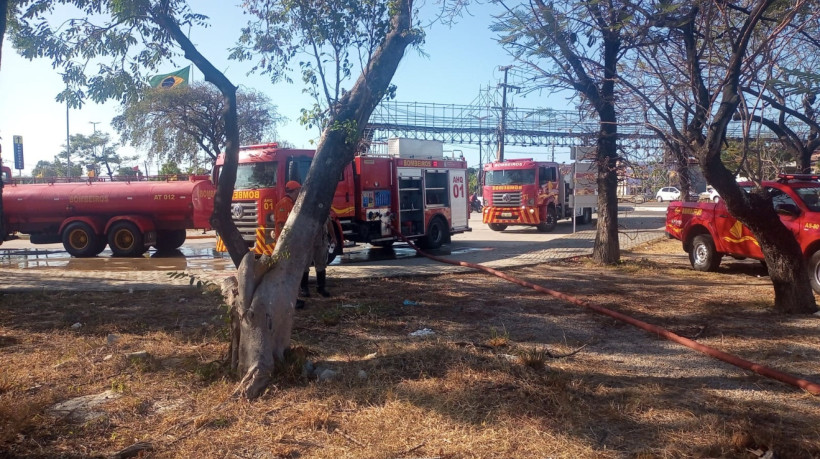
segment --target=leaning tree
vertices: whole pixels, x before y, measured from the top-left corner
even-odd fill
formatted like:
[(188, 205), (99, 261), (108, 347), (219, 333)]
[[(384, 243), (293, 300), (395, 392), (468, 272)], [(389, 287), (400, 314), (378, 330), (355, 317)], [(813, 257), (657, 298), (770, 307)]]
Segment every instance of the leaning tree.
[[(248, 250), (229, 213), (238, 160), (239, 141), (236, 88), (191, 42), (181, 26), (202, 26), (207, 18), (193, 12), (182, 0), (136, 1), (61, 0), (56, 2), (79, 9), (79, 17), (55, 29), (48, 21), (53, 1), (34, 1), (14, 19), (14, 46), (27, 58), (47, 56), (59, 67), (69, 88), (57, 97), (78, 107), (86, 96), (97, 102), (113, 98), (125, 102), (140, 95), (148, 73), (181, 51), (223, 95), (225, 102), (222, 118), (225, 125), (225, 163), (218, 183), (212, 225), (219, 231), (235, 264), (239, 267), (232, 340), (233, 367), (244, 376), (237, 393), (252, 398), (260, 395), (270, 382), (272, 367), (289, 345), (298, 284), (308, 257), (306, 248), (328, 213), (338, 175), (351, 160), (368, 119), (378, 102), (392, 90), (390, 82), (407, 47), (420, 41), (423, 34), (412, 26), (413, 8), (411, 0), (377, 1), (246, 1), (242, 7), (259, 18), (258, 27), (248, 26), (235, 56), (269, 55), (278, 59), (268, 58), (259, 67), (268, 70), (300, 54), (299, 49), (316, 49), (318, 66), (335, 57), (340, 77), (353, 75), (358, 61), (361, 73), (349, 89), (340, 87), (321, 124), (323, 129), (314, 162), (273, 256), (256, 259)], [(305, 117), (319, 120), (320, 108), (314, 107)], [(303, 66), (303, 78), (315, 79)], [(102, 24), (94, 24), (91, 20), (102, 17)], [(96, 64), (97, 73), (86, 74)], [(342, 48), (352, 47), (349, 53)]]

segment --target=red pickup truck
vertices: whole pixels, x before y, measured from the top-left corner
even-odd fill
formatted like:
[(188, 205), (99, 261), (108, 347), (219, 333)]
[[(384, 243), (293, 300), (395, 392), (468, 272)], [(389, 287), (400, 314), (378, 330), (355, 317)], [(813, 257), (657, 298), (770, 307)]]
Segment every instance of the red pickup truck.
[[(729, 214), (722, 200), (716, 203), (671, 202), (667, 209), (665, 230), (669, 236), (681, 240), (684, 250), (688, 253), (693, 269), (701, 271), (716, 271), (724, 255), (740, 258), (765, 259), (756, 239), (748, 228)], [(820, 175), (794, 174), (781, 174), (778, 181), (761, 183), (772, 195), (774, 206), (783, 223), (794, 235), (807, 261), (811, 286), (816, 293), (820, 293)], [(755, 185), (749, 182), (741, 182), (740, 187), (749, 190)]]

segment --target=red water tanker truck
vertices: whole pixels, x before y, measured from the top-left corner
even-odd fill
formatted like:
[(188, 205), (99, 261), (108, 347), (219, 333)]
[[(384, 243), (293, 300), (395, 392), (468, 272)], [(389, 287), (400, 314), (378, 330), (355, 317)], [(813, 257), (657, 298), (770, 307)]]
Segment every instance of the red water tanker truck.
[(187, 180), (146, 180), (102, 181), (93, 179), (77, 182), (55, 183), (17, 184), (10, 180), (3, 187), (0, 242), (13, 237), (15, 233), (29, 234), (32, 244), (41, 244), (62, 242), (67, 252), (76, 257), (92, 257), (98, 255), (108, 244), (114, 256), (131, 257), (142, 256), (152, 245), (161, 251), (177, 249), (185, 242), (187, 229), (210, 229), (209, 221), (214, 205), (215, 188), (208, 176), (192, 176)]

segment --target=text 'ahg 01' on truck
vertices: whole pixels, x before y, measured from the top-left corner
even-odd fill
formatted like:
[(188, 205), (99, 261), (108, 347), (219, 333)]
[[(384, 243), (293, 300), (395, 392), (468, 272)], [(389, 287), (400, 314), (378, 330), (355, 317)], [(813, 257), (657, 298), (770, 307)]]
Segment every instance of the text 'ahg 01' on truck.
[[(18, 184), (11, 180), (6, 181), (3, 189), (0, 242), (14, 237), (15, 233), (29, 234), (31, 243), (42, 244), (62, 242), (67, 252), (76, 257), (92, 257), (101, 253), (108, 244), (114, 256), (134, 257), (143, 255), (152, 245), (159, 250), (172, 250), (180, 247), (186, 239), (186, 229), (210, 229), (210, 218), (213, 212), (215, 189), (208, 176), (191, 176), (188, 181), (149, 180), (105, 181), (101, 179), (91, 179), (75, 182)], [(4, 168), (3, 178), (11, 176), (10, 171)]]
[[(667, 209), (665, 230), (671, 237), (681, 240), (684, 251), (688, 252), (691, 266), (697, 271), (716, 271), (723, 256), (763, 260), (764, 256), (758, 242), (749, 229), (729, 214), (722, 199), (715, 203), (673, 201)], [(816, 293), (820, 293), (820, 181), (820, 175), (781, 174), (778, 181), (762, 182), (762, 186), (769, 192), (781, 221), (795, 237), (807, 262), (811, 286)], [(749, 182), (741, 182), (740, 186), (748, 192), (754, 185)]]
[[(421, 241), (425, 247), (434, 248), (449, 240), (452, 234), (468, 231), (468, 204), (465, 160), (444, 159), (441, 142), (404, 139), (389, 139), (387, 155), (362, 154), (356, 157), (339, 178), (330, 213), (333, 229), (330, 233), (329, 260), (342, 253), (344, 241), (366, 243), (388, 247), (401, 236)], [(275, 143), (244, 147), (240, 149), (237, 178), (231, 206), (233, 219), (249, 246), (257, 254), (271, 254), (275, 246), (274, 233), (274, 206), (284, 195), (284, 184), (291, 179), (303, 184), (315, 151), (281, 148)], [(225, 159), (221, 156), (217, 159), (215, 173), (217, 179)], [(224, 243), (218, 239), (217, 250), (225, 251)]]
[(535, 226), (540, 232), (549, 232), (554, 230), (558, 220), (576, 217), (580, 224), (589, 224), (597, 207), (597, 188), (595, 177), (594, 163), (578, 162), (565, 166), (554, 162), (539, 162), (532, 159), (511, 159), (489, 163), (484, 166), (483, 195), (485, 206), (483, 210), (483, 220), (493, 231), (502, 231), (509, 226)]

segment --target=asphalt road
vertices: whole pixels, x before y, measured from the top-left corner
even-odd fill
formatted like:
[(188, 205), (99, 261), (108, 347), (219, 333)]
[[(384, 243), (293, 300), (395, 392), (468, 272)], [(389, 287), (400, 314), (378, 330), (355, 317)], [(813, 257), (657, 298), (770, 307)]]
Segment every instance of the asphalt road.
[[(189, 238), (179, 251), (169, 256), (161, 256), (152, 250), (140, 258), (114, 258), (107, 249), (99, 257), (79, 259), (70, 257), (63, 249), (62, 244), (33, 245), (26, 239), (7, 241), (0, 247), (0, 268), (34, 270), (59, 268), (74, 271), (221, 271), (234, 270), (228, 255), (214, 252), (215, 240), (212, 233), (189, 232)], [(502, 232), (491, 231), (481, 220), (480, 214), (472, 213), (470, 221), (472, 231), (452, 236), (452, 242), (433, 252), (434, 255), (462, 258), (479, 262), (499, 262), (527, 255), (535, 262), (544, 257), (553, 258), (563, 253), (560, 249), (584, 249), (590, 247), (590, 238), (594, 238), (595, 219), (591, 225), (575, 225), (567, 220), (559, 222), (555, 231), (543, 234), (532, 227), (511, 227)], [(345, 271), (344, 267), (357, 267), (360, 271), (369, 265), (375, 269), (419, 264), (417, 254), (405, 244), (396, 244), (390, 249), (377, 248), (364, 244), (345, 248), (345, 254), (337, 258), (332, 265), (335, 271)], [(666, 203), (646, 203), (641, 205), (623, 204), (619, 216), (619, 226), (623, 232), (653, 231), (655, 237), (664, 224)], [(544, 253), (543, 248), (554, 248)]]

